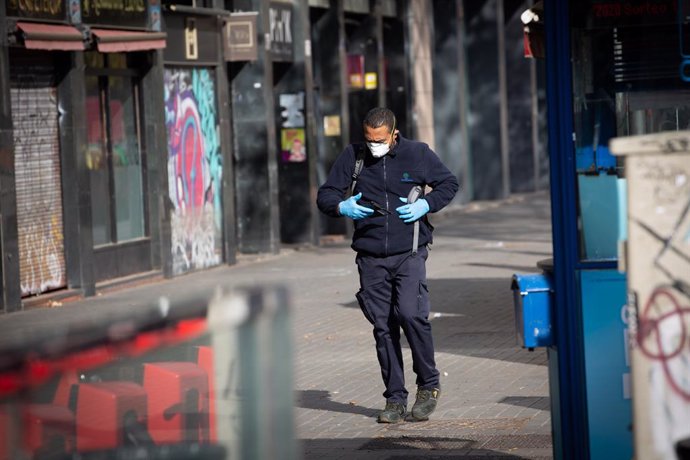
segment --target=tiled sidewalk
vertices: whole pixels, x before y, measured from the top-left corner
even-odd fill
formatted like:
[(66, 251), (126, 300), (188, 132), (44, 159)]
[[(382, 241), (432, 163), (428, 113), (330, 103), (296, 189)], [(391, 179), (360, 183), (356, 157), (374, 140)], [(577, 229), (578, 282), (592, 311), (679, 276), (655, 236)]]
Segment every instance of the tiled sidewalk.
[[(531, 352), (516, 347), (510, 284), (512, 273), (536, 272), (536, 261), (550, 257), (551, 241), (548, 194), (542, 193), (517, 196), (501, 202), (474, 203), (468, 206), (445, 210), (431, 219), (437, 229), (427, 268), (432, 304), (432, 318), (437, 364), (442, 374), (442, 395), (439, 407), (428, 422), (389, 426), (377, 424), (375, 416), (383, 406), (383, 389), (370, 326), (361, 313), (354, 297), (358, 283), (354, 255), (347, 241), (326, 246), (286, 248), (277, 255), (242, 256), (236, 265), (219, 267), (68, 303), (58, 308), (31, 310), (4, 316), (0, 322), (0, 347), (6, 356), (35, 339), (77, 331), (95, 333), (121, 318), (146, 321), (162, 295), (171, 300), (171, 315), (178, 304), (202, 310), (217, 287), (230, 288), (251, 285), (282, 285), (287, 287), (292, 315), (295, 405), (294, 422), (300, 456), (306, 459), (531, 458), (552, 458), (546, 353), (542, 349)], [(409, 348), (404, 348), (411, 400), (415, 391)]]
[[(357, 289), (357, 276), (353, 252), (347, 247), (320, 248), (315, 254), (304, 255), (301, 275), (310, 281), (310, 292), (295, 293), (297, 428), (301, 451), (306, 459), (516, 458), (552, 458), (551, 435), (546, 358), (545, 350), (530, 352), (516, 347), (510, 279), (513, 273), (535, 272), (537, 261), (551, 256), (548, 198), (544, 194), (517, 197), (501, 204), (487, 204), (476, 209), (453, 210), (435, 218), (435, 238), (428, 264), (428, 276), (432, 302), (432, 319), (438, 368), (442, 373), (443, 392), (438, 409), (429, 422), (382, 425), (376, 423), (376, 414), (383, 406), (383, 390), (370, 327), (359, 310), (354, 295)], [(411, 405), (415, 390), (409, 347), (404, 349)], [(322, 260), (317, 269), (312, 263), (316, 259)]]

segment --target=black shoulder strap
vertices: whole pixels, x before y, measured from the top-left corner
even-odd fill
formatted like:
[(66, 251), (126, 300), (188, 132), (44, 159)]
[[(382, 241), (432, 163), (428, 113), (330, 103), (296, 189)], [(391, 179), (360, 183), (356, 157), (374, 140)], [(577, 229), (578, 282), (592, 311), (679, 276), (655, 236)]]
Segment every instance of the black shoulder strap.
[(363, 168), (366, 151), (366, 144), (362, 143), (353, 144), (353, 148), (356, 156), (356, 160), (352, 176), (351, 194), (353, 193), (356, 185), (357, 180)]

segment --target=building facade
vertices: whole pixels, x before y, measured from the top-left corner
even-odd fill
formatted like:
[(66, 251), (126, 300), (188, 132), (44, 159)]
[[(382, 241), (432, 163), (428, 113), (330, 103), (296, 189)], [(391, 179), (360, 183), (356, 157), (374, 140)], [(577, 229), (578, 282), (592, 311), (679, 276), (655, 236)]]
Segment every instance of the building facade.
[(127, 9), (110, 2), (49, 1), (45, 2), (4, 2), (2, 11), (3, 45), (0, 55), (1, 91), (4, 100), (2, 118), (2, 247), (3, 305), (5, 312), (22, 308), (23, 300), (49, 291), (76, 290), (92, 295), (98, 282), (159, 269), (161, 265), (161, 207), (157, 197), (161, 185), (158, 174), (163, 146), (154, 135), (163, 116), (154, 96), (160, 86), (157, 80), (159, 53), (166, 45), (166, 35), (151, 21), (161, 8), (142, 1), (127, 2)]
[(5, 101), (0, 112), (0, 243), (2, 254), (2, 310), (9, 312), (59, 296), (92, 295), (111, 284), (153, 276), (171, 277), (235, 261), (238, 254), (278, 252), (283, 244), (319, 244), (324, 236), (348, 234), (347, 222), (320, 215), (315, 206), (316, 191), (338, 154), (348, 143), (362, 141), (361, 120), (370, 107), (386, 105), (395, 111), (402, 134), (429, 143), (458, 176), (462, 189), (459, 202), (497, 198), (546, 186), (539, 62), (523, 58), (521, 13), (530, 3), (490, 0), (484, 2), (404, 0), (129, 0), (115, 1), (57, 0), (38, 2), (7, 1), (0, 9), (3, 32), (0, 54), (0, 96)]

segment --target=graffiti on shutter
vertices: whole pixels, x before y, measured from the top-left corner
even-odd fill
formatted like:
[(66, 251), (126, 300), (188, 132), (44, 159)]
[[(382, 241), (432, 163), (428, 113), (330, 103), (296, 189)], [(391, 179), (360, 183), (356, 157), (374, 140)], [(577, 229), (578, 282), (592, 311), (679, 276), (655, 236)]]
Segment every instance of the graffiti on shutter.
[(62, 287), (66, 285), (63, 231), (62, 197), (58, 125), (58, 110), (53, 67), (34, 61), (32, 65), (13, 65), (11, 69), (11, 103), (15, 152), (15, 164), (17, 219), (19, 242), (20, 272), (21, 291), (23, 296), (35, 294)]

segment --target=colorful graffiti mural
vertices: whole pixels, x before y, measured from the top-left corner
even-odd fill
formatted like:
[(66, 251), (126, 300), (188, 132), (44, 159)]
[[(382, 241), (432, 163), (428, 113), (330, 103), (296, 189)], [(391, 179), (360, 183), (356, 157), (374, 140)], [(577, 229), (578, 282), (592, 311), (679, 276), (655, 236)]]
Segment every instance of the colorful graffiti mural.
[(173, 273), (177, 274), (219, 264), (222, 258), (222, 207), (221, 196), (222, 162), (220, 148), (213, 72), (203, 68), (165, 68), (165, 93), (166, 125), (168, 137), (168, 163), (169, 197), (173, 205), (171, 220), (172, 238)]

